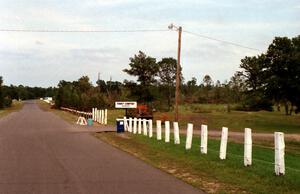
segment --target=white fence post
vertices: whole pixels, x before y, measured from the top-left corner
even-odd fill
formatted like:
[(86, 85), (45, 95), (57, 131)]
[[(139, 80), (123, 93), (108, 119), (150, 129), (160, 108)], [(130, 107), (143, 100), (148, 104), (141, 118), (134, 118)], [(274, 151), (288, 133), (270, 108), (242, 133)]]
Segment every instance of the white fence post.
[(157, 140), (161, 140), (162, 138), (161, 124), (161, 120), (156, 120), (156, 130)]
[(138, 134), (141, 134), (142, 132), (142, 120), (140, 117), (138, 120)]
[(97, 122), (100, 123), (101, 111), (102, 110), (98, 110), (98, 113)]
[(137, 118), (135, 117), (133, 121), (133, 133), (136, 134), (137, 132)]
[(147, 120), (145, 119), (143, 119), (143, 135), (146, 136), (148, 135), (147, 130)]
[(187, 150), (191, 149), (192, 145), (193, 133), (193, 124), (189, 123), (188, 122), (187, 130), (186, 143), (186, 147), (185, 145), (186, 150)]
[(149, 137), (152, 138), (153, 134), (153, 128), (152, 124), (153, 126), (151, 118), (149, 121), (148, 119), (149, 131)]
[(178, 122), (173, 122), (174, 132), (174, 144), (180, 144), (180, 141), (179, 128)]
[(101, 125), (102, 123), (101, 124), (102, 117), (102, 110), (99, 110), (99, 121), (98, 121)]
[(104, 111), (104, 124), (107, 125), (107, 121), (108, 117), (107, 119), (108, 110), (106, 108)]
[(129, 124), (128, 131), (131, 132), (132, 132), (132, 118), (130, 116), (129, 120)]
[(94, 121), (97, 121), (97, 108), (95, 108), (94, 111)]
[(219, 156), (221, 160), (227, 159), (226, 158), (227, 145), (228, 135), (228, 128), (226, 127), (222, 127), (221, 143), (220, 144), (220, 154)]
[(207, 125), (201, 125), (201, 139), (200, 152), (203, 154), (207, 154), (207, 150), (208, 136), (208, 129)]
[(244, 137), (244, 166), (248, 166), (252, 165), (252, 133), (250, 128), (245, 128)]
[(101, 124), (104, 124), (104, 110), (101, 110), (101, 116), (102, 114), (101, 120)]
[(285, 146), (284, 137), (284, 133), (280, 132), (276, 132), (274, 133), (275, 147), (275, 173), (277, 176), (284, 175), (285, 173)]
[(127, 119), (126, 117), (122, 118), (124, 119), (124, 131), (128, 131), (128, 127), (126, 126), (128, 126)]
[(170, 122), (169, 121), (165, 121), (165, 142), (168, 143), (170, 142)]
[(94, 108), (92, 108), (92, 119), (94, 122)]

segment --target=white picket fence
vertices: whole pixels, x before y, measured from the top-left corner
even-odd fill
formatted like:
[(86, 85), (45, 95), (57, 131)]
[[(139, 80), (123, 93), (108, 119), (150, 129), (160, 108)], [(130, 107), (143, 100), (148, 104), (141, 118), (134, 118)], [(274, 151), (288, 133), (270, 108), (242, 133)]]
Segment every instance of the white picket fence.
[(98, 110), (97, 108), (93, 108), (92, 111), (92, 117), (93, 121), (98, 122), (96, 123), (107, 125), (107, 120), (108, 118), (107, 113), (108, 115), (108, 110), (106, 109), (102, 109)]
[(92, 117), (92, 113), (90, 112), (79, 111), (74, 109), (63, 107), (61, 107), (61, 110), (67, 111), (77, 115), (80, 116), (81, 116), (87, 119)]
[(67, 111), (77, 115), (80, 117), (84, 117), (85, 119), (89, 119), (89, 118), (98, 123), (101, 124), (107, 125), (107, 115), (108, 111), (107, 109), (99, 110), (97, 108), (93, 108), (92, 111), (93, 112), (89, 112), (79, 111), (74, 109), (63, 107), (61, 107), (61, 110)]
[[(124, 127), (125, 131), (135, 134), (142, 134), (142, 130), (144, 136), (153, 137), (153, 121), (151, 120), (124, 117)], [(278, 176), (285, 174), (285, 163), (284, 156), (285, 152), (284, 133), (280, 132), (275, 132), (274, 135), (275, 157), (275, 174)], [(252, 166), (252, 130), (249, 128), (245, 128), (244, 137), (244, 166)], [(223, 126), (221, 136), (219, 156), (220, 160), (225, 160), (226, 158), (228, 137), (228, 128)], [(208, 140), (208, 125), (201, 125), (200, 142), (200, 154), (207, 154)], [(188, 123), (187, 127), (186, 142), (185, 149), (189, 151), (192, 147), (193, 134), (193, 124)], [(173, 126), (174, 132), (173, 131), (174, 139), (174, 144), (180, 144), (180, 131), (179, 127), (178, 122), (173, 122)], [(170, 143), (170, 122), (165, 120), (164, 136), (165, 143)], [(162, 123), (160, 120), (156, 120), (156, 138), (158, 141), (162, 141)]]

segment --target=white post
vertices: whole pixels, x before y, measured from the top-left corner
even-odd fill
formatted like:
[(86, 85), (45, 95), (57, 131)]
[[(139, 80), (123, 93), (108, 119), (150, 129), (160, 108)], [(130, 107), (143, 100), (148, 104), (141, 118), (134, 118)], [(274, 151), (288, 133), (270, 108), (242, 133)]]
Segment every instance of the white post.
[(178, 122), (173, 122), (174, 132), (174, 144), (180, 144), (180, 141), (179, 128)]
[(138, 120), (138, 134), (141, 134), (142, 132), (142, 120), (140, 117)]
[(250, 128), (245, 128), (244, 137), (244, 166), (248, 166), (252, 165), (252, 133)]
[(101, 114), (101, 110), (98, 110), (98, 117), (97, 122), (100, 123)]
[(99, 110), (99, 116), (98, 121), (101, 125), (102, 123), (101, 124), (102, 117), (102, 110)]
[(203, 154), (207, 154), (207, 150), (208, 136), (208, 132), (207, 125), (201, 125), (201, 139), (200, 152)]
[(128, 131), (128, 127), (127, 118), (126, 117), (122, 118), (124, 119), (124, 131)]
[(148, 119), (149, 131), (149, 137), (152, 138), (153, 134), (153, 128), (152, 124), (153, 126), (151, 118), (149, 121)]
[(193, 131), (193, 124), (189, 123), (188, 124), (187, 130), (186, 143), (186, 147), (185, 145), (186, 150), (187, 150), (191, 149), (192, 145)]
[(143, 135), (146, 136), (147, 136), (147, 120), (145, 119), (143, 119)]
[(170, 142), (170, 122), (169, 121), (165, 121), (165, 142), (168, 143)]
[(284, 137), (284, 133), (280, 132), (276, 132), (274, 133), (275, 147), (275, 173), (277, 176), (284, 175), (285, 173), (285, 146)]
[(228, 137), (228, 129), (227, 127), (223, 127), (222, 130), (221, 140), (220, 147), (220, 154), (219, 156), (221, 160), (227, 159), (226, 158), (227, 143)]
[(130, 116), (129, 120), (129, 124), (128, 131), (131, 132), (132, 132), (132, 118)]
[(101, 116), (102, 114), (101, 120), (101, 124), (104, 124), (104, 110), (101, 110)]
[(156, 128), (157, 140), (161, 140), (162, 138), (161, 123), (161, 121), (160, 120), (156, 120)]
[(92, 119), (94, 122), (94, 108), (92, 108)]
[(134, 118), (133, 123), (133, 133), (136, 134), (137, 132), (137, 118)]
[(97, 108), (94, 108), (94, 121), (96, 121), (97, 115)]
[(108, 120), (107, 116), (108, 110), (106, 108), (104, 111), (104, 124), (107, 125), (107, 118)]

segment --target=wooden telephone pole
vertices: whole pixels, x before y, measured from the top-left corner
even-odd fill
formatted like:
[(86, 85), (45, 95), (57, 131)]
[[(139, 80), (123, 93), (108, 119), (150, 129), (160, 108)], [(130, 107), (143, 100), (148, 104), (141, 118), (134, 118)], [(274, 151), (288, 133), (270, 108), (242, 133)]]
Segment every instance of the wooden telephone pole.
[(176, 78), (176, 82), (175, 99), (175, 117), (174, 119), (177, 123), (178, 121), (179, 116), (178, 109), (179, 102), (180, 84), (180, 73), (181, 69), (180, 65), (181, 51), (181, 44), (182, 28), (181, 26), (177, 27), (174, 25), (172, 24), (167, 27), (171, 30), (176, 29), (174, 30), (178, 31), (178, 45), (177, 62)]
[(177, 64), (176, 79), (176, 83), (175, 100), (175, 121), (178, 122), (179, 113), (178, 112), (179, 96), (180, 90), (179, 92), (180, 88), (179, 90), (180, 82), (180, 71), (181, 67), (180, 66), (181, 50), (181, 38), (182, 32), (182, 28), (181, 25), (178, 29), (178, 47), (177, 60)]

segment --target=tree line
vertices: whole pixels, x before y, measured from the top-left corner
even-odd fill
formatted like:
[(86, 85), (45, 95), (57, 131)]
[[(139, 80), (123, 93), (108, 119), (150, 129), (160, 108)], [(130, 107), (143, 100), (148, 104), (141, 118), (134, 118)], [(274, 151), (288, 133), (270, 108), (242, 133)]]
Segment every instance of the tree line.
[[(300, 35), (290, 39), (286, 37), (275, 37), (273, 41), (269, 46), (266, 52), (256, 56), (247, 56), (241, 60), (239, 71), (235, 72), (231, 78), (222, 82), (218, 80), (214, 81), (210, 75), (205, 75), (202, 80), (198, 80), (194, 77), (186, 81), (180, 72), (180, 103), (203, 103), (228, 104), (228, 110), (230, 110), (230, 104), (238, 104), (234, 107), (239, 110), (253, 111), (264, 110), (271, 111), (276, 104), (278, 110), (283, 106), (287, 114), (292, 114), (293, 111), (298, 112), (300, 107)], [(13, 99), (19, 99), (21, 94), (27, 98), (46, 96), (55, 96), (55, 103), (58, 108), (62, 106), (69, 107), (81, 110), (89, 110), (94, 107), (102, 108), (107, 107), (113, 107), (115, 101), (122, 100), (133, 100), (148, 105), (156, 110), (165, 111), (169, 111), (173, 109), (175, 90), (175, 83), (177, 63), (176, 59), (168, 57), (157, 61), (155, 57), (147, 56), (144, 52), (140, 51), (129, 59), (129, 66), (122, 71), (130, 75), (136, 77), (136, 81), (128, 80), (124, 80), (123, 82), (98, 80), (95, 86), (91, 83), (89, 77), (84, 76), (75, 81), (71, 82), (63, 80), (59, 82), (58, 87), (45, 89), (41, 88), (30, 88), (19, 86), (11, 86), (5, 89), (5, 95)]]
[(32, 87), (20, 85), (18, 86), (11, 85), (9, 86), (3, 85), (3, 79), (0, 75), (0, 109), (8, 107), (10, 107), (13, 99), (18, 100), (27, 100), (41, 98), (48, 96), (52, 96), (51, 97), (56, 95), (56, 88), (52, 87), (47, 88), (37, 87)]

